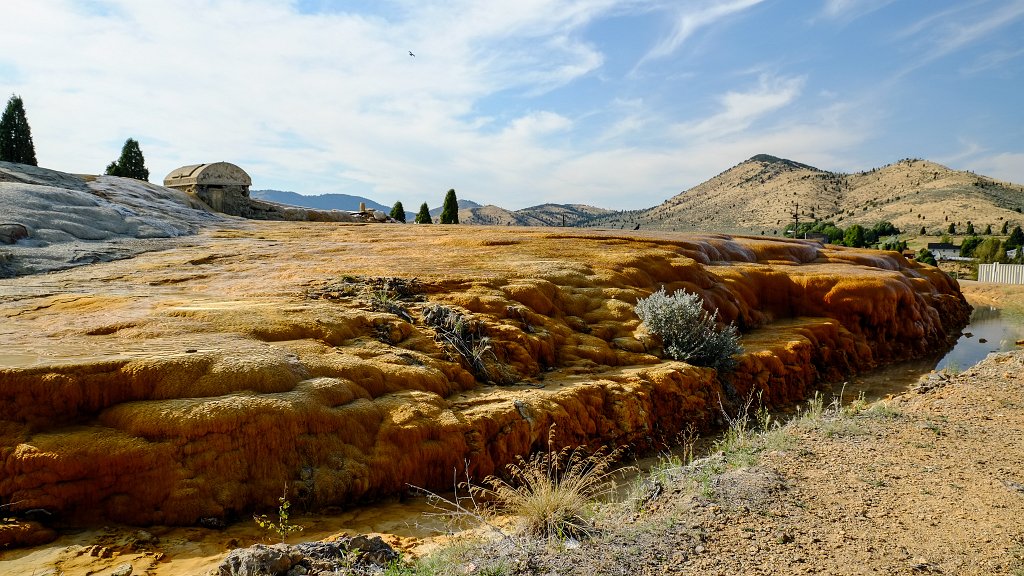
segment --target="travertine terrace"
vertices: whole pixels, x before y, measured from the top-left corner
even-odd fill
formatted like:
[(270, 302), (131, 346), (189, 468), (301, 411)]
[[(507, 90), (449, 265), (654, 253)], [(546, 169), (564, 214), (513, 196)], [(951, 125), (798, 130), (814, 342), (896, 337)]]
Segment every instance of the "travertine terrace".
[[(231, 520), (255, 509), (275, 506), (286, 482), (293, 500), (313, 509), (355, 503), (415, 486), (443, 489), (467, 463), (474, 478), (497, 471), (516, 456), (544, 446), (552, 425), (558, 443), (649, 447), (689, 424), (710, 427), (725, 405), (758, 390), (766, 402), (777, 405), (801, 400), (820, 380), (935, 351), (966, 322), (969, 309), (955, 282), (936, 269), (907, 261), (894, 253), (826, 247), (811, 242), (707, 235), (672, 235), (478, 227), (260, 222), (200, 233), (171, 249), (65, 271), (0, 281), (3, 348), (0, 352), (0, 499), (17, 511), (42, 508), (62, 518), (88, 522), (103, 519), (135, 524), (190, 524), (209, 517)], [(728, 381), (705, 369), (663, 360), (632, 310), (636, 300), (662, 287), (696, 291), (742, 332), (745, 351)], [(424, 305), (451, 305), (481, 324), (493, 347), (487, 361), (495, 383), (481, 382), (458, 357), (448, 355), (419, 317)], [(416, 280), (416, 296), (402, 303), (413, 322), (372, 308), (370, 291), (355, 290), (363, 280), (384, 277)]]

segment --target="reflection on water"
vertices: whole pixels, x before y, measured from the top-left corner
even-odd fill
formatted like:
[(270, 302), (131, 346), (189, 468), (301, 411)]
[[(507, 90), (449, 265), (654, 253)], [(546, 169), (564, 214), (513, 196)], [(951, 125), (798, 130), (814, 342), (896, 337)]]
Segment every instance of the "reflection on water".
[(831, 387), (836, 396), (842, 392), (844, 401), (855, 399), (862, 391), (867, 400), (874, 400), (905, 391), (915, 384), (921, 377), (933, 370), (963, 371), (978, 363), (990, 353), (1016, 349), (1016, 342), (1024, 339), (1024, 318), (1013, 316), (1004, 316), (998, 308), (983, 306), (974, 309), (968, 325), (963, 331), (953, 348), (944, 354), (895, 364), (852, 377)]

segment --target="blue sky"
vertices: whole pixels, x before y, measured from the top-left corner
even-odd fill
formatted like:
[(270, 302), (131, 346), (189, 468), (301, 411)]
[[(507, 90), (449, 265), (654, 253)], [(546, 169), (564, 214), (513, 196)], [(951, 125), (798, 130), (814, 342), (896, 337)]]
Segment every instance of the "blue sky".
[(0, 92), (23, 96), (40, 165), (74, 173), (100, 173), (130, 136), (140, 141), (154, 183), (179, 165), (223, 160), (239, 164), (253, 176), (254, 188), (363, 195), (386, 204), (439, 205), (447, 189), (456, 188), (459, 197), (516, 209), (546, 202), (590, 204), (619, 210), (652, 206), (758, 153), (769, 153), (835, 171), (859, 171), (916, 156), (1024, 184), (1024, 0), (522, 0), (514, 2), (391, 0), (368, 2), (237, 0), (36, 0), (0, 4)]

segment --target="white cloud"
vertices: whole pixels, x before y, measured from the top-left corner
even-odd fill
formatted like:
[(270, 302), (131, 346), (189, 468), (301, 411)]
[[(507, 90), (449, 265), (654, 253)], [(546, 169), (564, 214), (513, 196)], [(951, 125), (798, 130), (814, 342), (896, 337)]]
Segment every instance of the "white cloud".
[(917, 61), (912, 63), (907, 71), (922, 66), (973, 45), (979, 41), (993, 36), (996, 31), (1015, 22), (1024, 16), (1024, 0), (1012, 0), (1008, 2), (997, 2), (994, 9), (989, 9), (991, 3), (972, 4), (960, 6), (928, 16), (903, 29), (897, 38), (903, 39), (918, 37), (923, 50)]
[(856, 19), (878, 10), (893, 2), (895, 0), (825, 0), (824, 4), (821, 11), (821, 17), (832, 20), (845, 20), (847, 21)]
[(978, 173), (998, 179), (1018, 184), (1024, 184), (1024, 152), (1005, 152), (986, 156), (979, 157), (965, 163), (966, 168)]
[(705, 2), (698, 3), (688, 2), (681, 3), (675, 16), (674, 26), (672, 32), (656, 44), (641, 60), (638, 66), (650, 60), (661, 58), (673, 53), (689, 38), (699, 29), (710, 26), (727, 17), (761, 3), (764, 0), (716, 0), (709, 3)]
[(705, 119), (695, 122), (679, 125), (674, 129), (679, 137), (689, 139), (715, 135), (727, 135), (746, 130), (757, 120), (770, 112), (774, 112), (791, 103), (799, 96), (805, 81), (804, 77), (777, 77), (769, 75), (762, 75), (756, 88), (746, 92), (731, 91), (720, 97), (721, 111)]

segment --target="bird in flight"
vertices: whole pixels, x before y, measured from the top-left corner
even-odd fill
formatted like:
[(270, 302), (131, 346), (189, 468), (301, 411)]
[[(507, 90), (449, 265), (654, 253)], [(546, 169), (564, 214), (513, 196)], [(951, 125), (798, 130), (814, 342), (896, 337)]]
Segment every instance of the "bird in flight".
[(408, 54), (413, 57), (415, 57), (415, 54), (411, 51), (409, 51)]

